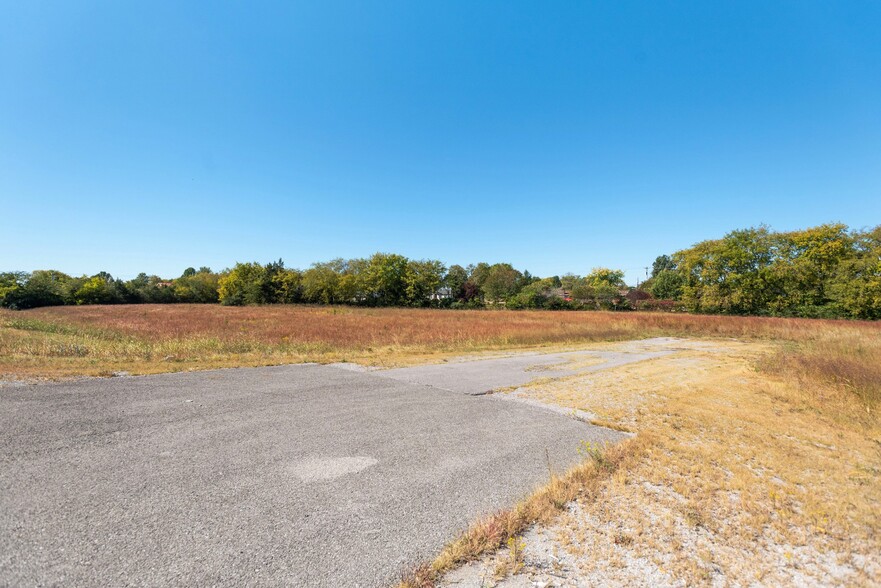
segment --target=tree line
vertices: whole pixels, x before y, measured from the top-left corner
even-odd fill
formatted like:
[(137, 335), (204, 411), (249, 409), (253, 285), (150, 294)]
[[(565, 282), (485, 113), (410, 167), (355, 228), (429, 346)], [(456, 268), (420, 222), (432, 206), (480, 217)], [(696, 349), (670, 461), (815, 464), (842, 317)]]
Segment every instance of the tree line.
[(203, 267), (198, 270), (189, 267), (179, 278), (170, 280), (142, 273), (132, 280), (125, 281), (115, 278), (107, 272), (100, 272), (92, 276), (72, 277), (57, 270), (40, 270), (29, 273), (21, 272), (10, 272), (0, 273), (0, 306), (15, 309), (26, 309), (44, 306), (140, 303), (173, 303), (177, 302), (206, 303), (218, 302), (218, 286), (220, 275), (212, 272), (210, 268)]
[(705, 241), (675, 253), (658, 257), (653, 264), (652, 277), (642, 287), (656, 298), (675, 300), (686, 311), (701, 313), (831, 318), (881, 319), (881, 226), (866, 230), (850, 230), (844, 224), (827, 224), (792, 232), (775, 232), (764, 226), (730, 232), (721, 239)]
[(127, 281), (117, 279), (104, 271), (93, 276), (72, 277), (56, 270), (0, 273), (0, 306), (19, 309), (58, 305), (160, 303), (218, 303), (226, 305), (287, 304), (297, 303), (344, 304), (379, 307), (384, 306), (479, 308), (489, 307), (579, 309), (584, 308), (623, 309), (629, 306), (623, 271), (599, 268), (584, 276), (570, 274), (541, 279), (506, 263), (446, 266), (438, 260), (414, 260), (398, 254), (377, 253), (368, 258), (338, 259), (314, 264), (306, 271), (285, 267), (283, 260), (262, 264), (256, 262), (238, 263), (232, 268), (216, 273), (209, 268), (187, 268), (179, 278), (169, 279), (143, 274)]
[(829, 224), (798, 231), (775, 232), (764, 226), (730, 232), (721, 239), (701, 242), (689, 248), (655, 258), (650, 278), (638, 288), (628, 288), (621, 270), (598, 268), (583, 276), (571, 274), (541, 278), (506, 263), (447, 266), (438, 260), (414, 260), (398, 254), (377, 253), (367, 258), (339, 259), (314, 264), (307, 270), (287, 268), (281, 260), (264, 264), (249, 261), (216, 273), (207, 267), (189, 268), (173, 280), (142, 274), (124, 282), (104, 272), (91, 276), (72, 277), (54, 270), (0, 273), (0, 307), (19, 309), (56, 305), (143, 303), (217, 303), (228, 305), (283, 304), (299, 303), (413, 307), (543, 309), (677, 310), (700, 313), (869, 319), (881, 319), (881, 226), (868, 230), (850, 230), (843, 224)]

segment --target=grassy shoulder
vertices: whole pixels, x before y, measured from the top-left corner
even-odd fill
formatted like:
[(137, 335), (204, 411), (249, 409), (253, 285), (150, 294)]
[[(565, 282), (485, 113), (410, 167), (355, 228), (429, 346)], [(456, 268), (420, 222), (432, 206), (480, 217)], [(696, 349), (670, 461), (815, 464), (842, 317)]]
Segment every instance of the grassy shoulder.
[[(542, 382), (519, 391), (534, 399), (596, 414), (600, 421), (639, 433), (634, 442), (614, 449), (617, 466), (607, 476), (587, 478), (574, 500), (549, 521), (538, 518), (540, 532), (504, 545), (497, 554), (473, 556), (476, 575), (502, 586), (511, 570), (539, 581), (563, 578), (587, 584), (641, 584), (648, 578), (659, 585), (724, 583), (737, 584), (872, 584), (881, 581), (881, 507), (881, 436), (876, 389), (859, 383), (859, 377), (845, 377), (848, 358), (857, 357), (858, 375), (873, 368), (863, 364), (881, 345), (877, 340), (865, 340), (861, 347), (787, 343), (699, 342), (672, 355), (596, 373)], [(822, 349), (823, 363), (813, 362)], [(519, 557), (518, 566), (507, 564)]]
[(458, 566), (489, 554), (507, 546), (508, 552), (507, 556), (496, 561), (494, 574), (498, 576), (519, 571), (523, 565), (518, 553), (518, 535), (531, 525), (551, 523), (576, 498), (589, 496), (598, 490), (601, 483), (619, 469), (631, 466), (634, 456), (638, 456), (646, 442), (645, 438), (627, 440), (611, 448), (586, 447), (586, 461), (562, 475), (550, 474), (550, 480), (548, 484), (511, 508), (502, 510), (472, 524), (467, 531), (443, 549), (434, 561), (421, 565), (402, 579), (398, 588), (422, 588), (434, 586), (443, 575)]

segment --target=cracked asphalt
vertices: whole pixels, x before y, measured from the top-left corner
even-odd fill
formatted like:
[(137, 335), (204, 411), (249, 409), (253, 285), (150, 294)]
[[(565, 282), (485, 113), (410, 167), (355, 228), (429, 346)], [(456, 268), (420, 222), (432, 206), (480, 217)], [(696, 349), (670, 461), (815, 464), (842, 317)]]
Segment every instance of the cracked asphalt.
[(66, 383), (0, 387), (0, 586), (212, 585), (385, 586), (394, 583), (406, 569), (432, 556), (477, 517), (511, 504), (548, 480), (548, 456), (558, 472), (577, 462), (582, 442), (616, 441), (623, 436), (538, 407), (475, 394), (555, 374), (556, 370), (529, 372), (529, 367), (565, 362), (565, 353), (370, 372), (313, 364), (72, 381)]

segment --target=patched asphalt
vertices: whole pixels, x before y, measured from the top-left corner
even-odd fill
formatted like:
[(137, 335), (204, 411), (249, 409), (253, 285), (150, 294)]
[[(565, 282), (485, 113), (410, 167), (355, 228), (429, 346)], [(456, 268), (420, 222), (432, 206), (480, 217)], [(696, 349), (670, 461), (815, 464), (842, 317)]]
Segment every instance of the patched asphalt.
[(533, 359), (518, 367), (499, 363), (490, 373), (508, 372), (508, 377), (480, 381), (478, 362), (469, 362), (458, 378), (445, 366), (440, 376), (418, 371), (362, 372), (328, 366), (302, 365), (86, 380), (64, 383), (0, 388), (0, 585), (194, 585), (383, 586), (393, 584), (410, 566), (429, 558), (477, 517), (511, 504), (548, 480), (548, 465), (560, 472), (578, 461), (582, 442), (616, 442), (622, 435), (541, 408), (474, 394), (499, 385), (513, 385), (551, 374), (527, 368), (560, 358)]

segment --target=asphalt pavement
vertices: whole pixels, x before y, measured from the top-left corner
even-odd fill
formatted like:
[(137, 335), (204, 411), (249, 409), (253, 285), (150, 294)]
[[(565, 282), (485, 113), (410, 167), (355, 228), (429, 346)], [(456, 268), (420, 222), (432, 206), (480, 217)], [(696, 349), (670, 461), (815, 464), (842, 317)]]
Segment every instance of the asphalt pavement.
[[(330, 366), (298, 365), (100, 379), (0, 388), (0, 585), (141, 586), (387, 586), (413, 565), (432, 556), (477, 517), (512, 504), (548, 480), (548, 458), (557, 472), (579, 461), (578, 447), (585, 441), (616, 441), (621, 435), (537, 407), (431, 386), (420, 372), (362, 372)], [(517, 369), (507, 369), (519, 383)], [(528, 378), (548, 376), (537, 371)]]

